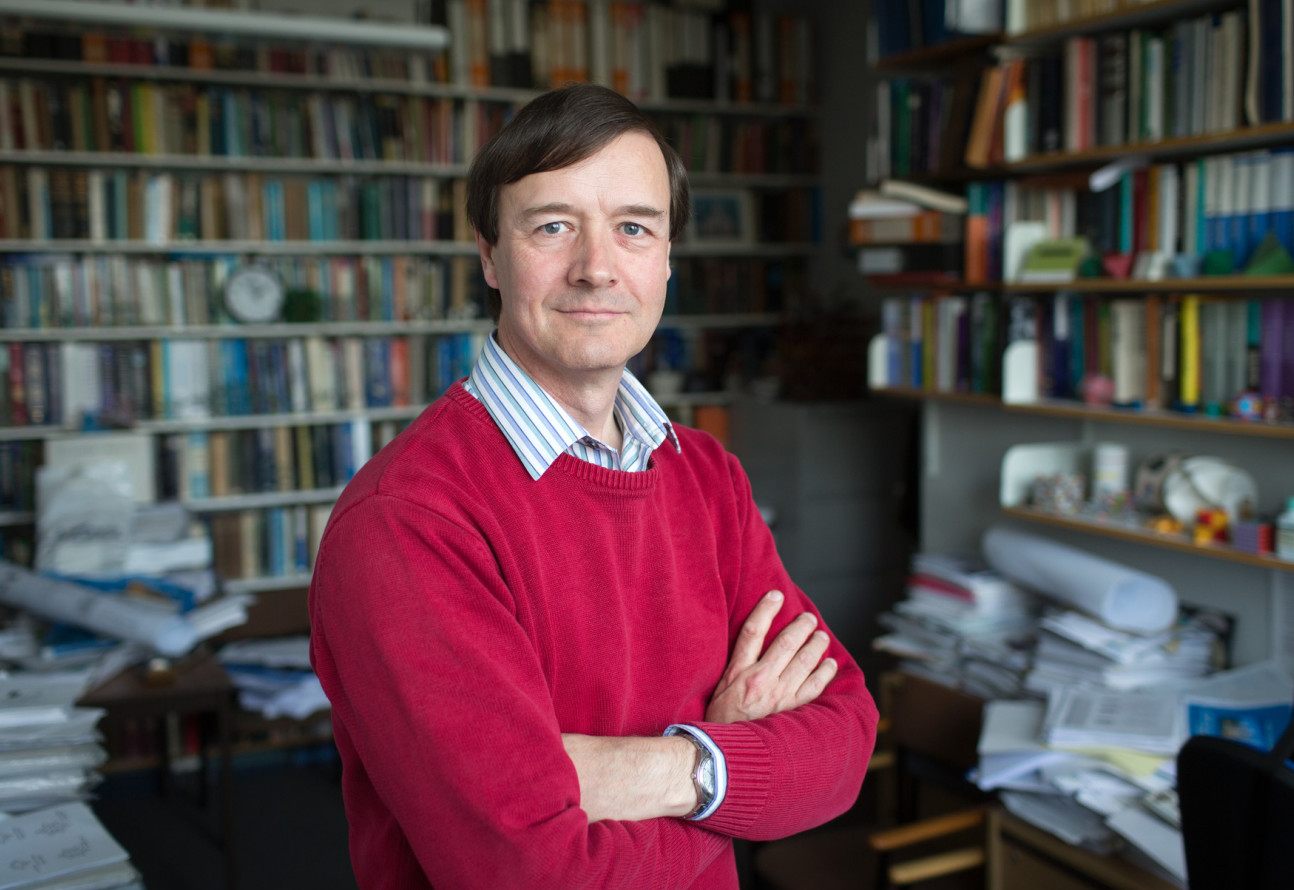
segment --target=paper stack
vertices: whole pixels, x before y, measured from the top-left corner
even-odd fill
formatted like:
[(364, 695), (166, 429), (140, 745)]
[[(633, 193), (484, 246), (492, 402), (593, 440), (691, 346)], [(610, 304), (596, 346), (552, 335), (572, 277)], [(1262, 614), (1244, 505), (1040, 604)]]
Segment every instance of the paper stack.
[(904, 658), (904, 668), (987, 698), (1011, 697), (1022, 693), (1022, 679), (1028, 667), (1037, 620), (1034, 597), (972, 559), (944, 554), (917, 554), (907, 584), (907, 597), (878, 619), (891, 632), (874, 641), (875, 648)]
[(142, 887), (138, 874), (128, 861), (128, 854), (103, 827), (86, 804), (73, 802), (34, 811), (0, 822), (0, 890), (58, 890), (74, 888), (81, 890)]
[(239, 703), (242, 709), (259, 712), (270, 719), (285, 716), (302, 719), (331, 706), (309, 662), (309, 638), (304, 636), (235, 641), (223, 647), (218, 656), (234, 684), (239, 690)]
[(1215, 612), (1185, 610), (1175, 626), (1159, 634), (1144, 636), (1117, 630), (1075, 611), (1057, 609), (1043, 616), (1033, 665), (1026, 679), (1026, 687), (1034, 692), (1045, 693), (1071, 686), (1129, 689), (1167, 684), (1180, 686), (1187, 681), (1206, 675), (1224, 664), (1230, 633), (1230, 619)]
[(14, 813), (87, 797), (99, 778), (94, 770), (106, 760), (106, 753), (98, 743), (95, 728), (103, 712), (95, 709), (76, 708), (75, 702), (87, 688), (88, 671), (41, 674), (17, 673), (0, 676), (0, 812)]

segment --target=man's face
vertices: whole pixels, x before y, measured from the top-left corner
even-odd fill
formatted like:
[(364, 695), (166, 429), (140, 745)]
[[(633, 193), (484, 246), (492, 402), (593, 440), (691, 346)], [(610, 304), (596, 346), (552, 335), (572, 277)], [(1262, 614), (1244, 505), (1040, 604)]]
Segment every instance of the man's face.
[(669, 183), (664, 157), (652, 137), (629, 131), (586, 160), (569, 167), (528, 176), (500, 189), (498, 243), (492, 246), (477, 238), (487, 283), (501, 291), (502, 307), (498, 328), (499, 344), (542, 386), (555, 393), (617, 373), (647, 343), (660, 318), (669, 274)]

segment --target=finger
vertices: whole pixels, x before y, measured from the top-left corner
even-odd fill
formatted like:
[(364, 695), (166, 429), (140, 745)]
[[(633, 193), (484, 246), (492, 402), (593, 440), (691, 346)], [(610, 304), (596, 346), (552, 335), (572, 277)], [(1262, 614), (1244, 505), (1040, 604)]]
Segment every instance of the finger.
[(838, 672), (838, 664), (834, 658), (825, 658), (821, 662), (800, 687), (796, 695), (795, 708), (810, 703), (818, 698)]
[(780, 676), (794, 657), (809, 639), (817, 625), (817, 618), (812, 612), (802, 612), (782, 630), (760, 659), (760, 666), (767, 669), (776, 677)]
[(764, 641), (775, 617), (782, 605), (784, 597), (780, 591), (774, 590), (768, 592), (753, 608), (738, 635), (729, 664), (730, 669), (741, 670), (755, 663), (758, 659), (763, 648)]
[(830, 639), (826, 631), (818, 630), (812, 633), (807, 640), (794, 655), (781, 674), (781, 680), (784, 687), (796, 691), (818, 666), (830, 643)]

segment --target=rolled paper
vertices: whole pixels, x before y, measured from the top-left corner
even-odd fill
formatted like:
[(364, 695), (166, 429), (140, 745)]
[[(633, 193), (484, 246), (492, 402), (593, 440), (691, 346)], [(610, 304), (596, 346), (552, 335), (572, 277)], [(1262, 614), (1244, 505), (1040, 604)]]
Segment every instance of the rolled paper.
[(1145, 635), (1162, 632), (1175, 621), (1178, 613), (1178, 597), (1172, 586), (1160, 578), (1046, 538), (994, 525), (984, 535), (982, 545), (984, 558), (993, 569), (1013, 581), (1096, 618), (1112, 628)]

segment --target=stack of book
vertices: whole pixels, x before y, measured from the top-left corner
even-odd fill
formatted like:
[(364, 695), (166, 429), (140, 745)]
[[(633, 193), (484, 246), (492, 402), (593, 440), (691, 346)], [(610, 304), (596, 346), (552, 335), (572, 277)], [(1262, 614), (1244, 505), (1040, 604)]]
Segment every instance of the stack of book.
[(947, 554), (926, 553), (915, 555), (905, 598), (878, 619), (890, 632), (874, 641), (874, 648), (900, 657), (904, 669), (987, 698), (1009, 698), (1024, 694), (1023, 679), (1029, 664), (1036, 622), (1034, 597), (976, 561)]
[(963, 197), (901, 180), (885, 179), (876, 190), (864, 189), (856, 193), (848, 208), (850, 244), (859, 248), (858, 269), (875, 283), (952, 283), (960, 278), (964, 254), (963, 243), (967, 202)]

